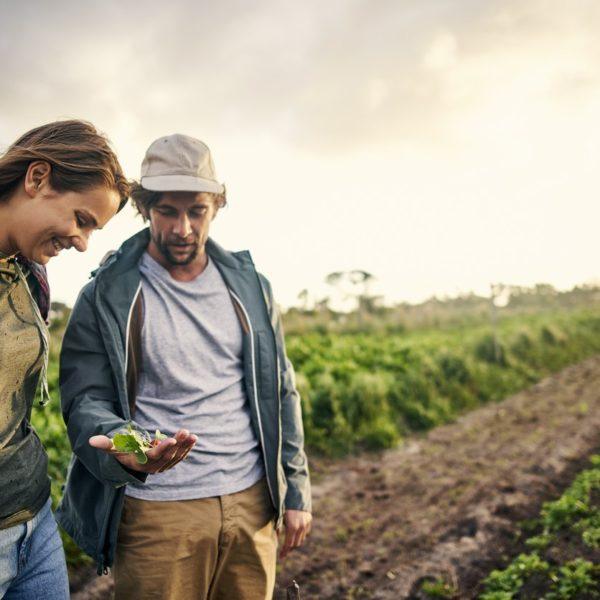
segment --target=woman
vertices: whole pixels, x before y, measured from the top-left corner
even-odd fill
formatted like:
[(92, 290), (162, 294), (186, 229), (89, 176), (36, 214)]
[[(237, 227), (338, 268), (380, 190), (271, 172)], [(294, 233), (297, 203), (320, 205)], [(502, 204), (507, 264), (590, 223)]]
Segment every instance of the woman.
[(129, 188), (119, 163), (107, 140), (89, 123), (71, 120), (51, 123), (32, 130), (21, 137), (0, 157), (0, 490), (0, 597), (7, 599), (45, 598), (51, 600), (69, 598), (67, 573), (63, 548), (50, 507), (50, 485), (47, 473), (47, 457), (39, 439), (29, 423), (33, 403), (37, 394), (42, 403), (47, 399), (46, 372), (48, 345), (47, 319), (49, 304), (49, 296), (44, 264), (64, 249), (73, 247), (85, 252), (90, 233), (106, 224), (127, 201)]

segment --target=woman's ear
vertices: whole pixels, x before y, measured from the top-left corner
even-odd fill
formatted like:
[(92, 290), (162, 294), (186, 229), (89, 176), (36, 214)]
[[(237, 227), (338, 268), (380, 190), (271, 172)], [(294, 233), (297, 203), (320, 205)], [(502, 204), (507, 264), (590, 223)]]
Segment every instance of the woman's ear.
[(51, 169), (51, 167), (49, 163), (45, 161), (34, 161), (29, 164), (25, 177), (24, 184), (25, 192), (31, 197), (33, 197), (46, 186), (49, 185), (49, 180)]

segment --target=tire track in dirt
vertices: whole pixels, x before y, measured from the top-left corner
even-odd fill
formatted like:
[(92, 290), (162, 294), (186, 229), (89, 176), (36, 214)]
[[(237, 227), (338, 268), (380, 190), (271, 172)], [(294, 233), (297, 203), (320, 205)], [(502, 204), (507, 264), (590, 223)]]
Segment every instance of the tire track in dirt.
[(475, 598), (479, 580), (517, 548), (514, 534), (517, 521), (536, 516), (543, 501), (557, 497), (583, 467), (591, 454), (600, 449), (600, 355), (579, 364), (574, 365), (501, 402), (484, 406), (466, 414), (453, 423), (433, 430), (423, 437), (410, 437), (403, 447), (374, 456), (361, 456), (325, 464), (315, 463), (314, 508), (315, 524), (307, 545), (287, 558), (279, 574), (275, 599), (285, 599), (284, 589), (293, 578), (299, 582), (303, 600), (357, 598), (390, 599), (417, 598), (422, 579), (443, 576), (459, 588), (461, 598)]

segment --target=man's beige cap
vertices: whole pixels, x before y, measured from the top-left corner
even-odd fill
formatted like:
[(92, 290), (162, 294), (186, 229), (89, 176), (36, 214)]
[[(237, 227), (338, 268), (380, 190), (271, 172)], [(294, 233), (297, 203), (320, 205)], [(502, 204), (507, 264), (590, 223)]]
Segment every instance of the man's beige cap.
[(224, 193), (224, 186), (218, 182), (212, 158), (208, 147), (200, 140), (181, 134), (173, 134), (156, 140), (149, 147), (142, 163), (141, 174), (141, 184), (143, 188), (152, 191), (178, 191), (209, 192), (220, 194)]

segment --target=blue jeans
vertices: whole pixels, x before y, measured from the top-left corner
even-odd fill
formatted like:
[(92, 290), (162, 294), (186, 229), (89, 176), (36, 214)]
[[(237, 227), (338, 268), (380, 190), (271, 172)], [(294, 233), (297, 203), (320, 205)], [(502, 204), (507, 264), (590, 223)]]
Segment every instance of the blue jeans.
[(65, 557), (56, 522), (51, 510), (50, 498), (42, 509), (29, 521), (0, 531), (0, 597), (4, 600), (69, 600), (69, 588)]

